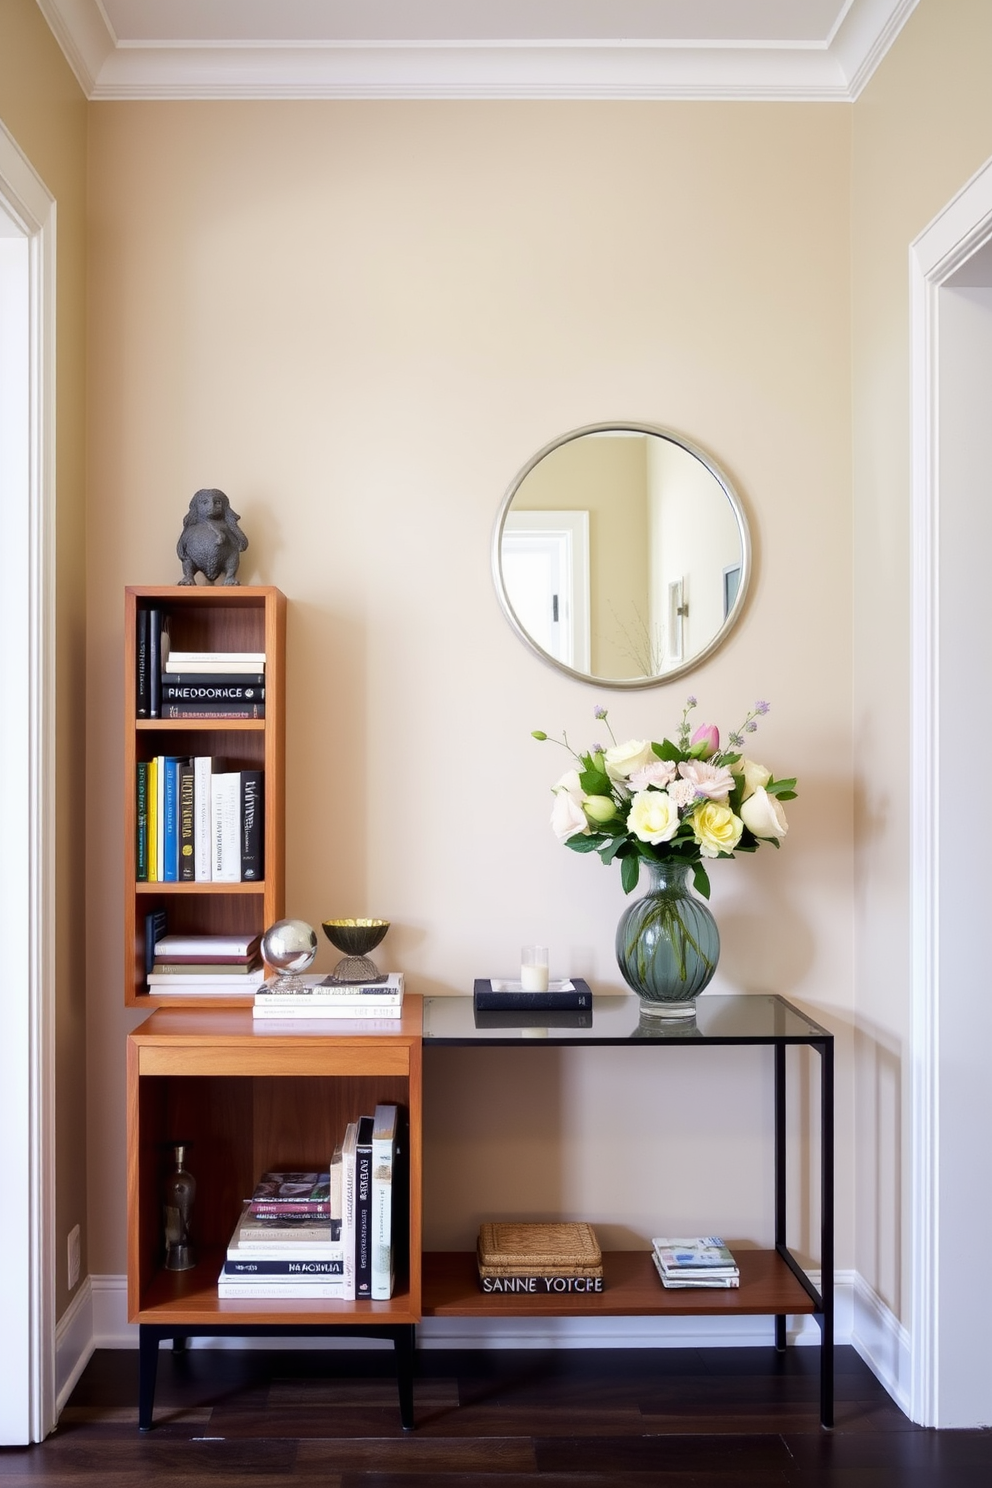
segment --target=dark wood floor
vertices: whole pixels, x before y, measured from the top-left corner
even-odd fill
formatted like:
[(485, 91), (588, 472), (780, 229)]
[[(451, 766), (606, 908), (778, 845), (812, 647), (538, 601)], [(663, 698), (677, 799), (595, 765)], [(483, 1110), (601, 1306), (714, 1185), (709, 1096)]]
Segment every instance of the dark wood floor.
[(915, 1427), (902, 1415), (851, 1348), (838, 1349), (836, 1429), (825, 1433), (818, 1424), (818, 1350), (793, 1348), (783, 1355), (763, 1349), (425, 1352), (418, 1355), (415, 1432), (401, 1431), (390, 1352), (191, 1350), (185, 1354), (161, 1353), (154, 1431), (137, 1432), (137, 1353), (99, 1350), (88, 1365), (53, 1435), (38, 1447), (0, 1450), (0, 1477), (58, 1488), (180, 1488), (265, 1488), (309, 1484), (332, 1488), (666, 1488), (981, 1488), (992, 1485), (992, 1431), (931, 1432)]

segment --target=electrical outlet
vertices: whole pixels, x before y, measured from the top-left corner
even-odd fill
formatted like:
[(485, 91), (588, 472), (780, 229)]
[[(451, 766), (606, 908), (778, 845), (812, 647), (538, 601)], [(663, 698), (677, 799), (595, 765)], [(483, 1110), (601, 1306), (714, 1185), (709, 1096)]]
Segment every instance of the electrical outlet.
[(81, 1235), (80, 1226), (77, 1224), (68, 1235), (67, 1248), (68, 1286), (71, 1291), (78, 1283), (80, 1274), (81, 1258)]

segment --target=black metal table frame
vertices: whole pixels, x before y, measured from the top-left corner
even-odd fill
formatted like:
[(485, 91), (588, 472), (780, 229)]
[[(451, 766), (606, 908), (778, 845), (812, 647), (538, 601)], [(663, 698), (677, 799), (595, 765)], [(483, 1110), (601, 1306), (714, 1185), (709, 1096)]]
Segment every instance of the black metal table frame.
[(387, 1339), (393, 1344), (396, 1362), (400, 1415), (403, 1428), (408, 1431), (414, 1428), (413, 1379), (415, 1351), (415, 1324), (406, 1324), (358, 1326), (349, 1324), (315, 1323), (302, 1325), (242, 1325), (218, 1323), (196, 1325), (139, 1324), (139, 1431), (146, 1432), (152, 1429), (159, 1347), (162, 1340), (171, 1339), (174, 1350), (181, 1351), (190, 1337), (316, 1337), (337, 1336)]
[[(823, 1428), (834, 1426), (834, 1036), (781, 997), (773, 999), (809, 1024), (809, 1033), (739, 1034), (714, 1034), (693, 1042), (683, 1042), (677, 1033), (667, 1040), (659, 1029), (658, 1044), (665, 1047), (694, 1048), (719, 1045), (771, 1045), (774, 1059), (774, 1248), (814, 1304), (813, 1316), (820, 1329), (820, 1418)], [(787, 1239), (786, 1099), (787, 1095), (786, 1051), (789, 1046), (811, 1047), (820, 1057), (820, 1287), (816, 1288), (788, 1248)], [(546, 1037), (528, 1047), (645, 1046), (641, 1041), (632, 1046), (630, 1038), (589, 1035), (570, 1038), (562, 1028), (550, 1027)], [(525, 1047), (518, 1037), (429, 1036), (425, 1028), (424, 1047)], [(787, 1315), (775, 1315), (775, 1347), (780, 1352), (786, 1349)]]

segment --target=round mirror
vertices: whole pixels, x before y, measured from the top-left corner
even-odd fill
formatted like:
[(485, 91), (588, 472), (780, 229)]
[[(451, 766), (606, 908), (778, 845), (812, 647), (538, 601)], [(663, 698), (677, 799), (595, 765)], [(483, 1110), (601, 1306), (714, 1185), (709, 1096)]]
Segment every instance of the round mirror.
[(536, 454), (512, 482), (498, 513), (493, 542), (493, 569), (498, 597), (514, 630), (543, 660), (577, 678), (620, 688), (644, 687), (681, 677), (715, 650), (740, 616), (749, 580), (751, 544), (742, 505), (726, 474), (702, 451), (674, 432), (647, 425), (612, 423), (586, 427), (561, 436)]

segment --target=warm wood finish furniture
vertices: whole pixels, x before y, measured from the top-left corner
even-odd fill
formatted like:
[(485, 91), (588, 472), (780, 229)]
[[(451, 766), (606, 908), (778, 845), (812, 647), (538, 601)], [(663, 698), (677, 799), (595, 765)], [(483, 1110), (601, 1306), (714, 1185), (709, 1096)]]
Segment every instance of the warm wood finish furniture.
[[(124, 781), (125, 817), (124, 873), (125, 1005), (147, 1007), (184, 1005), (181, 996), (161, 997), (149, 992), (145, 978), (144, 924), (147, 912), (165, 905), (171, 933), (258, 934), (284, 915), (285, 687), (286, 599), (272, 586), (147, 586), (128, 588), (125, 593), (125, 665), (124, 688), (125, 734)], [(159, 755), (215, 755), (230, 770), (261, 768), (265, 771), (264, 881), (236, 883), (149, 883), (136, 881), (136, 765)], [(160, 607), (168, 613), (171, 647), (176, 650), (265, 651), (265, 720), (138, 719), (136, 715), (136, 619), (139, 608)], [(250, 1005), (250, 995), (237, 1000), (225, 994), (223, 1006)], [(198, 1007), (210, 999), (199, 995), (194, 1002)]]
[[(492, 1316), (769, 1315), (775, 1318), (777, 1348), (785, 1349), (787, 1315), (813, 1314), (821, 1330), (821, 1421), (825, 1427), (833, 1424), (833, 1158), (833, 1036), (780, 996), (704, 996), (699, 1002), (694, 1026), (640, 1016), (636, 997), (595, 997), (591, 1026), (567, 1026), (567, 1014), (549, 1014), (548, 1021), (561, 1020), (532, 1042), (521, 1036), (527, 1020), (519, 1015), (476, 1014), (469, 998), (429, 998), (424, 1003), (424, 1043), (429, 1047), (465, 1048), (485, 1044), (516, 1048), (593, 1044), (635, 1047), (648, 1043), (692, 1054), (714, 1045), (765, 1045), (773, 1048), (775, 1175), (774, 1250), (735, 1251), (741, 1274), (738, 1290), (666, 1290), (660, 1285), (648, 1251), (604, 1253), (605, 1292), (578, 1296), (482, 1294), (477, 1285), (474, 1253), (430, 1253), (424, 1256), (424, 1316)], [(815, 1288), (788, 1249), (786, 1230), (786, 1051), (789, 1046), (808, 1046), (819, 1055), (821, 1100), (820, 1153), (821, 1282)], [(539, 1025), (542, 1016), (535, 1012), (528, 1022)]]
[[(359, 1022), (340, 1023), (331, 1034), (314, 1025), (254, 1023), (249, 1009), (158, 1009), (127, 1040), (128, 1156), (128, 1317), (141, 1326), (141, 1427), (150, 1427), (159, 1339), (230, 1333), (358, 1332), (389, 1337), (398, 1351), (402, 1423), (412, 1425), (412, 1369), (414, 1326), (421, 1316), (421, 999), (409, 994), (394, 1031), (368, 1030)], [(394, 1296), (388, 1301), (218, 1299), (216, 1281), (235, 1222), (261, 1171), (326, 1166), (348, 1123), (383, 1102), (399, 1104), (408, 1115), (408, 1195), (396, 1197), (397, 1275)], [(187, 1164), (197, 1182), (193, 1229), (198, 1265), (187, 1273), (164, 1271), (161, 1190), (172, 1144), (181, 1139), (189, 1144)]]

